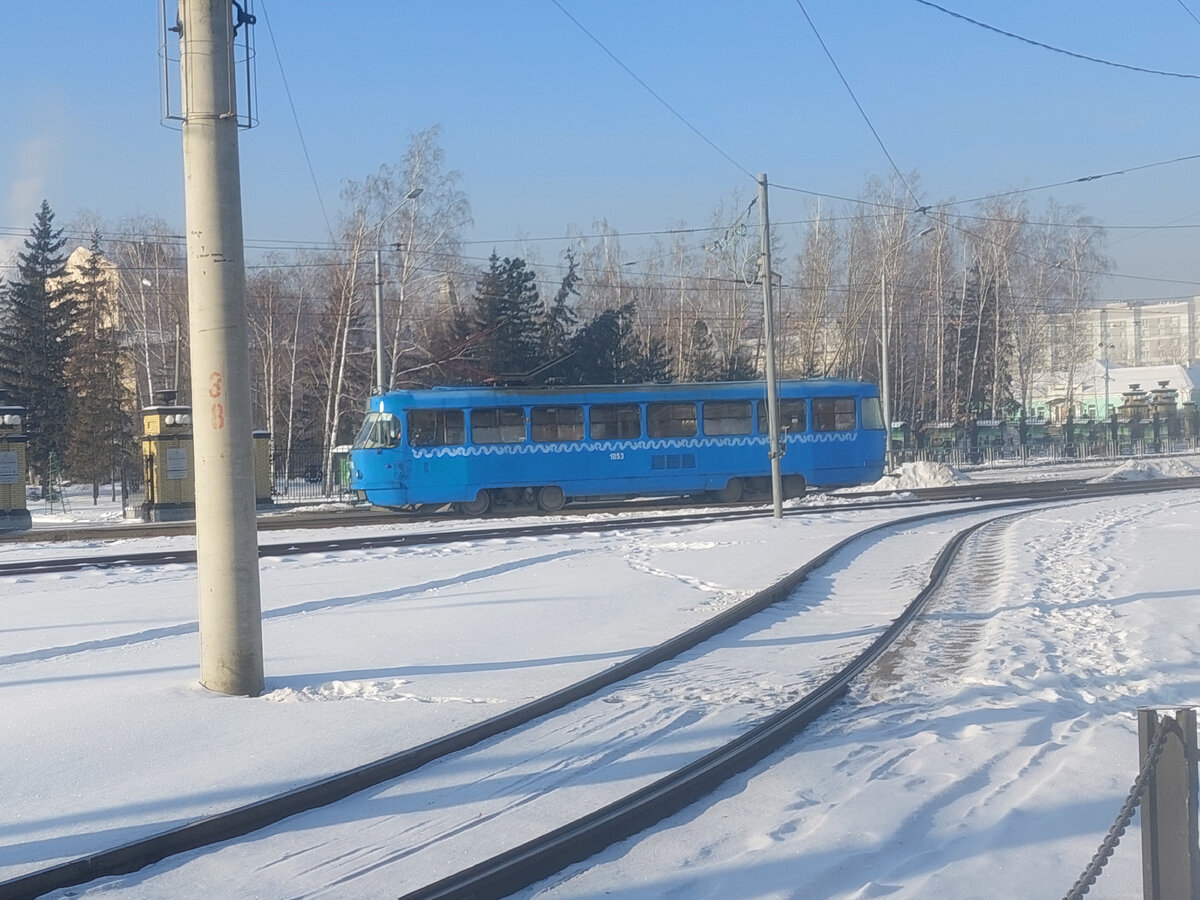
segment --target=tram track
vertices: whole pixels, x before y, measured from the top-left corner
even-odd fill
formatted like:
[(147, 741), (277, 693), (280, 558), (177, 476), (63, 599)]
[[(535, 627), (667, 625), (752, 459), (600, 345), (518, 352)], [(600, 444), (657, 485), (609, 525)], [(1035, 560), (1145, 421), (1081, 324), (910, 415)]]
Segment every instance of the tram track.
[[(489, 518), (471, 520), (471, 524), (439, 530), (413, 531), (260, 544), (259, 557), (265, 559), (308, 554), (449, 543), (514, 537), (640, 529), (769, 516), (761, 505), (745, 504), (678, 511), (675, 503), (648, 509), (655, 514), (629, 516), (627, 507), (608, 507), (576, 510), (572, 514), (534, 515), (489, 526)], [(850, 494), (864, 508), (907, 508), (922, 503), (1082, 498), (1200, 487), (1200, 477), (1165, 480), (1092, 484), (1078, 479), (1031, 483), (1000, 483), (903, 490), (904, 499), (896, 499), (896, 491)], [(93, 548), (81, 555), (0, 561), (0, 577), (125, 567), (195, 563), (194, 549), (174, 549), (97, 553)], [(452, 519), (380, 512), (374, 518), (327, 513), (312, 519), (260, 519), (260, 530), (305, 530), (456, 521)], [(39, 537), (57, 544), (71, 540), (129, 539), (141, 536), (194, 535), (194, 523), (171, 523), (165, 531), (151, 530), (144, 535), (124, 529), (85, 528), (25, 533), (19, 540), (30, 543)], [(789, 516), (817, 515), (844, 508), (845, 495), (830, 503), (789, 507), (784, 513)]]
[[(329, 803), (413, 771), (433, 761), (509, 731), (677, 656), (788, 596), (797, 585), (853, 542), (879, 530), (962, 513), (946, 510), (907, 517), (867, 529), (836, 544), (789, 577), (697, 627), (618, 666), (496, 718), (416, 748), (269, 799), (118, 848), (0, 884), (0, 896), (33, 896), (53, 888), (136, 869), (175, 853), (250, 833), (291, 815)], [(499, 896), (516, 889), (514, 880), (538, 878), (570, 856), (615, 839), (611, 836), (674, 809), (704, 789), (771, 751), (835, 701), (853, 678), (875, 659), (916, 613), (935, 585), (932, 581), (890, 628), (847, 666), (779, 715), (770, 717), (748, 735), (638, 793), (627, 808), (608, 807), (552, 833), (547, 839), (514, 849), (493, 865), (416, 892), (410, 896)], [(1039, 501), (1023, 499), (992, 507), (1001, 515)], [(1126, 487), (1107, 486), (1094, 497), (1133, 492)], [(1195, 486), (1179, 481), (1150, 489), (1176, 489)], [(953, 551), (950, 544), (941, 553), (938, 565), (944, 567)], [(976, 525), (960, 534), (951, 545), (956, 547)], [(288, 553), (304, 552), (294, 544), (285, 546)], [(579, 525), (581, 529), (596, 530), (598, 522)], [(323, 551), (330, 550), (329, 542), (319, 542)], [(661, 518), (645, 524), (667, 524)], [(625, 520), (614, 527), (630, 528)], [(451, 539), (465, 539), (461, 532)], [(477, 540), (478, 530), (469, 533)]]
[[(983, 482), (934, 487), (840, 494), (836, 492), (814, 492), (808, 496), (812, 505), (794, 506), (787, 511), (792, 514), (820, 513), (827, 507), (820, 500), (835, 504), (849, 499), (886, 505), (917, 501), (1032, 498), (1086, 492), (1090, 488), (1086, 479), (1053, 479), (1037, 482)], [(275, 513), (261, 512), (255, 525), (260, 533), (420, 524), (441, 524), (464, 520), (446, 511), (401, 511), (380, 507), (347, 506), (341, 509), (307, 512), (300, 508)], [(156, 537), (186, 537), (195, 535), (195, 522), (191, 519), (167, 522), (128, 522), (0, 531), (0, 543), (63, 543), (82, 541), (129, 540)], [(607, 516), (690, 514), (698, 505), (709, 509), (715, 504), (704, 499), (687, 497), (632, 500), (620, 502), (572, 503), (556, 513), (500, 509), (481, 518), (467, 517), (473, 522), (521, 517), (526, 522)], [(724, 511), (760, 511), (769, 498), (756, 499), (721, 505)], [(909, 499), (902, 501), (894, 499), (899, 492)]]

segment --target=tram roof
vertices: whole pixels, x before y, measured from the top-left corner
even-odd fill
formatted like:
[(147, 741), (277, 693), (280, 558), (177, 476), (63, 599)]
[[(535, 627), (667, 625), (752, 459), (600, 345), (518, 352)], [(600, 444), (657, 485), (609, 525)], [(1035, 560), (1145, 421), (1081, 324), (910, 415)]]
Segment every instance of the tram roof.
[[(765, 382), (757, 381), (616, 385), (518, 387), (514, 386), (441, 386), (433, 388), (391, 391), (371, 398), (371, 408), (420, 405), (440, 407), (507, 404), (610, 402), (639, 402), (676, 399), (717, 400), (765, 396)], [(847, 379), (806, 379), (802, 380), (780, 380), (777, 386), (780, 395), (786, 397), (804, 396), (877, 395), (877, 388), (872, 383)]]

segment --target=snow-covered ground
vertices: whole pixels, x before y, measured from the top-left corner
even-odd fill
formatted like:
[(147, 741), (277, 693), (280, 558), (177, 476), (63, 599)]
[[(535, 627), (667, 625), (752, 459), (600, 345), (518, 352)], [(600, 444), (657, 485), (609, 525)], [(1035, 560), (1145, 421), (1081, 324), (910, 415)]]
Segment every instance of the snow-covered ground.
[[(263, 561), (262, 570), (267, 692), (256, 699), (220, 697), (198, 688), (193, 572), (185, 566), (8, 579), (0, 603), (0, 690), (8, 723), (1, 733), (0, 879), (110, 846), (385, 755), (495, 714), (627, 657), (762, 587), (851, 531), (898, 514), (847, 505), (829, 515), (550, 538), (526, 538)], [(1200, 492), (1190, 491), (1017, 514), (973, 538), (974, 565), (958, 568), (904, 648), (862, 681), (834, 716), (715, 798), (523, 897), (1022, 897), (1065, 892), (1100, 843), (1137, 772), (1136, 707), (1195, 704), (1200, 621), (1200, 564), (1194, 562)], [(180, 859), (62, 896), (213, 896), (213, 884), (178, 876)], [(375, 876), (333, 885), (320, 870), (291, 883), (286, 896), (394, 896), (385, 868)], [(1140, 862), (1135, 833), (1125, 840), (1091, 896), (1126, 898), (1140, 893)], [(255, 873), (279, 860), (249, 837), (239, 843), (244, 870), (220, 872), (231, 895), (257, 896)], [(765, 686), (708, 697), (701, 686), (666, 694), (671, 715), (696, 715), (761, 694)], [(103, 518), (105, 510), (73, 498), (70, 513), (33, 511), (35, 524)], [(915, 558), (882, 554), (877, 565), (882, 586), (910, 577)], [(828, 638), (858, 626), (830, 602), (821, 611)], [(908, 469), (905, 489), (962, 475)], [(433, 808), (469, 802), (464, 794), (430, 785)], [(1135, 477), (1150, 464), (1132, 462), (1089, 477)], [(14, 559), (46, 548), (0, 543), (0, 559)], [(116, 537), (91, 544), (102, 554), (128, 544)], [(191, 538), (138, 541), (139, 550)]]

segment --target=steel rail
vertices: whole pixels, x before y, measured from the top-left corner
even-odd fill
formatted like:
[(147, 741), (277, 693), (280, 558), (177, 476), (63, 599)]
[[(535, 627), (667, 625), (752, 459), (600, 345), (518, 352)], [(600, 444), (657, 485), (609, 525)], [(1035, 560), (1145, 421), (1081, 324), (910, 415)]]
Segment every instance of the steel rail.
[[(675, 637), (589, 677), (495, 717), (398, 753), (275, 795), (106, 850), (69, 860), (0, 883), (0, 898), (20, 900), (101, 878), (130, 873), (173, 855), (250, 834), (292, 816), (334, 803), (354, 794), (405, 775), (429, 763), (515, 729), (675, 657), (789, 596), (807, 577), (848, 546), (865, 536), (922, 522), (962, 514), (963, 510), (939, 510), (874, 524), (840, 540), (783, 579)], [(998, 509), (1040, 502), (1026, 499), (999, 504)]]
[[(118, 846), (0, 882), (0, 898), (20, 900), (101, 878), (130, 873), (176, 854), (243, 836), (297, 814), (325, 806), (366, 789), (400, 777), (438, 759), (517, 728), (681, 654), (786, 597), (814, 571), (852, 543), (876, 532), (963, 514), (963, 509), (942, 509), (875, 524), (835, 543), (789, 576), (685, 632), (608, 669), (503, 714), (420, 745), (291, 790)], [(841, 683), (836, 675), (808, 697), (820, 696), (811, 712), (796, 709), (804, 700), (771, 718), (729, 746), (748, 765), (761, 757), (755, 747), (771, 747), (769, 735), (776, 735), (780, 745), (839, 698), (853, 676)], [(561, 531), (563, 524), (511, 528), (276, 545), (273, 555), (419, 543), (415, 538), (445, 541)], [(992, 508), (1001, 511), (1048, 502), (1070, 502), (1119, 494), (1180, 490), (1200, 486), (1200, 479), (1177, 479), (1158, 484), (1142, 482), (1097, 486), (1103, 490), (1054, 498), (1030, 497), (995, 502)], [(759, 510), (629, 521), (568, 523), (565, 530), (578, 531), (647, 527), (768, 515)], [(662, 799), (648, 800), (643, 813), (623, 813), (608, 807), (595, 814), (627, 827), (654, 808), (673, 809), (681, 794), (661, 781), (632, 796), (662, 790)], [(887, 631), (849, 666), (856, 674), (882, 652), (885, 635), (890, 642), (917, 612), (935, 586), (930, 583)], [(525, 847), (510, 852), (522, 851), (522, 859), (503, 863), (514, 868), (496, 878), (511, 879), (514, 871), (540, 871), (557, 850)], [(703, 784), (724, 766), (716, 751), (681, 771), (696, 773), (694, 784)], [(985, 521), (960, 534), (942, 551), (935, 569), (943, 573), (954, 548)], [(468, 893), (428, 894), (432, 896), (484, 897), (473, 886)], [(157, 554), (126, 554), (116, 558), (123, 561)], [(601, 838), (579, 838), (587, 844)], [(574, 839), (561, 834), (566, 846)]]
[[(689, 512), (601, 521), (538, 522), (536, 518), (513, 525), (340, 538), (260, 545), (259, 558), (274, 558), (315, 553), (451, 543), (460, 541), (660, 527), (768, 516), (770, 512), (757, 506), (749, 508), (725, 509), (715, 512)], [(1200, 488), (1200, 477), (1093, 484), (1081, 481), (1029, 483), (997, 483), (904, 491), (924, 502), (945, 502), (957, 500), (1078, 499)], [(146, 565), (188, 564), (196, 562), (195, 551), (179, 549), (0, 562), (0, 577)], [(855, 495), (880, 501), (860, 508), (890, 508), (912, 506), (914, 501), (888, 500), (896, 491)], [(796, 507), (785, 511), (786, 516), (811, 515), (844, 510), (844, 505)], [(362, 522), (341, 523), (348, 527), (358, 527)], [(322, 527), (335, 527), (337, 523), (328, 523)]]
[[(1096, 486), (1083, 479), (1050, 479), (1039, 482), (985, 482), (921, 488), (893, 488), (853, 494), (857, 498), (878, 501), (876, 505), (894, 505), (898, 493), (924, 501), (988, 498), (1041, 497), (1090, 492)], [(454, 521), (454, 516), (441, 513), (401, 512), (378, 507), (362, 508), (353, 507), (341, 510), (258, 517), (257, 527), (260, 532)], [(64, 542), (82, 540), (130, 539), (152, 537), (192, 536), (195, 532), (195, 521), (110, 525), (88, 525), (48, 529), (6, 530), (0, 525), (0, 543)], [(573, 504), (555, 513), (502, 511), (482, 518), (487, 519), (518, 517), (533, 523), (550, 515), (566, 518), (635, 511), (641, 513), (695, 506), (696, 498), (640, 501), (620, 504)], [(723, 504), (725, 512), (761, 510), (762, 500)], [(824, 511), (821, 506), (788, 509), (788, 514), (810, 514)], [(1171, 479), (1183, 486), (1200, 486), (1200, 479)], [(1125, 488), (1147, 482), (1124, 482)], [(1110, 483), (1109, 489), (1123, 490)], [(815, 492), (812, 497), (822, 496), (822, 492)]]
[(939, 586), (966, 539), (981, 528), (1013, 513), (1007, 512), (959, 531), (941, 550), (926, 585), (890, 626), (851, 662), (797, 702), (775, 714), (731, 742), (667, 776), (596, 811), (512, 849), (402, 896), (399, 900), (494, 900), (518, 891), (635, 834), (686, 808), (731, 778), (754, 765), (795, 737), (844, 695), (852, 681), (888, 649), (923, 608)]

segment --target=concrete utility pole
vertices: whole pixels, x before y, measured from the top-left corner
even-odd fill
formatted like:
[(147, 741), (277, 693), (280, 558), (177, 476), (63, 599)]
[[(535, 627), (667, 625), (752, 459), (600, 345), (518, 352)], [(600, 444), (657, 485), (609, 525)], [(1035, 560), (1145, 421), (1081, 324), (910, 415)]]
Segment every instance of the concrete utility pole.
[(374, 295), (375, 331), (376, 393), (382, 395), (390, 389), (390, 378), (385, 370), (385, 361), (383, 335), (383, 284), (381, 270), (381, 250), (379, 246), (382, 241), (382, 227), (411, 200), (415, 199), (423, 192), (423, 188), (415, 187), (410, 190), (396, 207), (377, 223), (374, 229), (375, 235), (374, 263), (375, 289)]
[(375, 284), (374, 297), (375, 331), (376, 394), (381, 395), (387, 391), (387, 381), (385, 371), (383, 331), (383, 307), (381, 263), (381, 251), (377, 246), (374, 251), (374, 268)]
[(256, 530), (248, 337), (233, 50), (232, 4), (227, 0), (179, 0), (179, 18), (189, 305), (193, 401), (201, 682), (207, 689), (228, 694), (257, 696), (264, 685), (260, 592)]
[(772, 299), (772, 278), (766, 174), (760, 174), (758, 182), (761, 232), (761, 250), (764, 317), (765, 367), (769, 434), (768, 447), (771, 469), (774, 518), (782, 518), (782, 499), (781, 456), (774, 348), (774, 319)]

